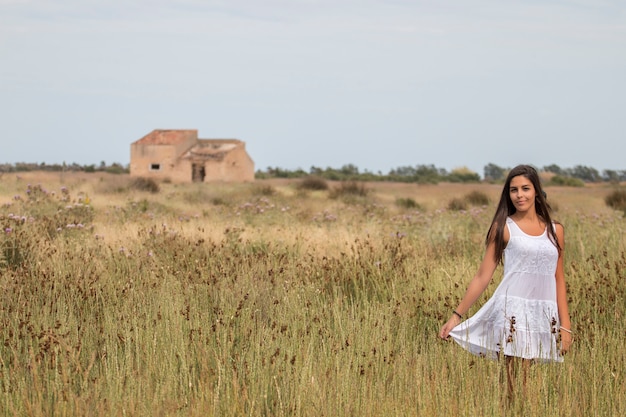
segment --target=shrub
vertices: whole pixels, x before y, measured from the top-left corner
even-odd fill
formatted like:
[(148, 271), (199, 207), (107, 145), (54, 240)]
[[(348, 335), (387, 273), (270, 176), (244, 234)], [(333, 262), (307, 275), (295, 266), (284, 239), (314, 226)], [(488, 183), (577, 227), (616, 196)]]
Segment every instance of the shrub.
[(484, 206), (489, 204), (490, 200), (488, 196), (484, 193), (476, 190), (469, 193), (465, 196), (465, 201), (471, 205), (476, 206)]
[(300, 181), (298, 185), (298, 189), (311, 190), (327, 190), (329, 187), (327, 181), (323, 178), (316, 176), (308, 176)]
[(152, 193), (158, 193), (160, 189), (158, 183), (154, 180), (150, 178), (138, 177), (133, 180), (130, 184), (130, 188), (136, 190), (140, 191), (144, 191)]
[(413, 199), (411, 198), (397, 198), (395, 202), (397, 206), (407, 209), (415, 209), (421, 211), (423, 210), (423, 207)]
[(77, 226), (81, 229), (85, 227), (93, 221), (94, 213), (90, 198), (81, 192), (76, 198), (72, 197), (70, 190), (66, 187), (61, 187), (60, 193), (46, 190), (40, 185), (28, 186), (26, 192), (26, 198), (18, 197), (15, 202), (15, 209), (20, 211), (25, 218), (32, 218), (38, 222), (38, 227), (40, 231), (45, 232), (48, 237), (53, 237), (60, 231)]
[(547, 185), (567, 186), (576, 187), (584, 187), (585, 184), (583, 180), (577, 178), (561, 176), (560, 175), (556, 175), (552, 177)]
[(615, 190), (605, 197), (605, 204), (610, 207), (617, 210), (622, 210), (626, 216), (626, 190), (622, 189), (618, 189), (620, 190)]
[(476, 173), (472, 171), (465, 167), (461, 167), (463, 168), (458, 168), (452, 171), (446, 178), (447, 181), (455, 183), (480, 182), (480, 176)]
[(329, 195), (329, 197), (334, 199), (342, 197), (365, 197), (369, 194), (370, 190), (364, 185), (354, 181), (350, 181), (348, 182), (343, 182), (338, 186), (332, 189)]
[(254, 188), (253, 192), (255, 195), (270, 196), (275, 195), (276, 193), (276, 189), (270, 185), (262, 185), (264, 186), (259, 186)]
[(44, 247), (58, 236), (81, 236), (82, 231), (89, 230), (94, 217), (94, 211), (89, 197), (81, 192), (76, 198), (71, 197), (70, 190), (66, 187), (61, 187), (60, 192), (46, 190), (40, 185), (28, 185), (25, 196), (15, 195), (12, 203), (5, 204), (0, 207), (0, 270), (5, 268), (15, 270), (32, 262), (33, 253), (38, 248)]
[(450, 210), (456, 211), (467, 210), (467, 202), (463, 199), (457, 198), (453, 198), (453, 199), (449, 201), (447, 208)]
[[(14, 270), (19, 268), (28, 260), (33, 244), (33, 240), (29, 233), (29, 225), (18, 220), (13, 222), (11, 218), (1, 216), (0, 220), (2, 224), (2, 230), (0, 230), (0, 270), (5, 268)], [(13, 224), (6, 223), (12, 221)]]
[(128, 172), (128, 169), (126, 169), (122, 166), (118, 164), (114, 164), (110, 166), (109, 166), (104, 169), (105, 172), (118, 175), (123, 174)]

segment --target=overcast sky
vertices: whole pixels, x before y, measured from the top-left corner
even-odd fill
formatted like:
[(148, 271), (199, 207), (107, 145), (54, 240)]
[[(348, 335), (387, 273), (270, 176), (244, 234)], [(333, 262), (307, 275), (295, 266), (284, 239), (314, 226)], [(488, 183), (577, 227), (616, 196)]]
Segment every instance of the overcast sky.
[(488, 162), (507, 168), (523, 162), (540, 167), (554, 163), (564, 168), (583, 164), (598, 169), (626, 169), (626, 1), (620, 0), (79, 0), (0, 0), (0, 163), (30, 162), (95, 164), (130, 163), (130, 144), (154, 129), (198, 129), (200, 138), (237, 138), (244, 141), (257, 169), (276, 167), (287, 169), (355, 165), (362, 171), (387, 173), (393, 168), (426, 164), (450, 170), (465, 165), (481, 175)]

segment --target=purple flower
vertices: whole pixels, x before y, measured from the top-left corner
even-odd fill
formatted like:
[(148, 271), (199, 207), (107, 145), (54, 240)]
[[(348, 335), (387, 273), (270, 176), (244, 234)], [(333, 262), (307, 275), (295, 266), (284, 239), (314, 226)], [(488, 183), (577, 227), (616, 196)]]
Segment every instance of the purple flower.
[(8, 227), (6, 228), (5, 229), (5, 233), (9, 234), (10, 233), (12, 232), (12, 228)]

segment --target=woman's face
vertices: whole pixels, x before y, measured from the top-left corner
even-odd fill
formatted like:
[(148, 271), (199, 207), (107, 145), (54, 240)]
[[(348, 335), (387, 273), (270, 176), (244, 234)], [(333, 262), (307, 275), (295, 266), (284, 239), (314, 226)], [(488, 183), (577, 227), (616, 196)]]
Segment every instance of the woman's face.
[(509, 196), (516, 210), (517, 211), (524, 212), (535, 207), (536, 192), (534, 186), (530, 180), (522, 175), (513, 177), (510, 183), (509, 190)]

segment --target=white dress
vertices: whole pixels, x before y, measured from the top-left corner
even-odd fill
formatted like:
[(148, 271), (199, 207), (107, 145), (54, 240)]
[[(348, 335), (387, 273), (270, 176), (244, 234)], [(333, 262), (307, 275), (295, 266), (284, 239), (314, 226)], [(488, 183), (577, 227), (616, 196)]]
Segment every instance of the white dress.
[(474, 315), (458, 325), (450, 332), (450, 336), (460, 345), (471, 353), (495, 359), (501, 354), (545, 362), (563, 362), (555, 341), (559, 332), (559, 320), (556, 299), (556, 284), (555, 275), (559, 253), (546, 230), (539, 236), (532, 236), (523, 232), (510, 217), (505, 221), (511, 235), (503, 255), (504, 265), (504, 272), (502, 280), (492, 296)]

